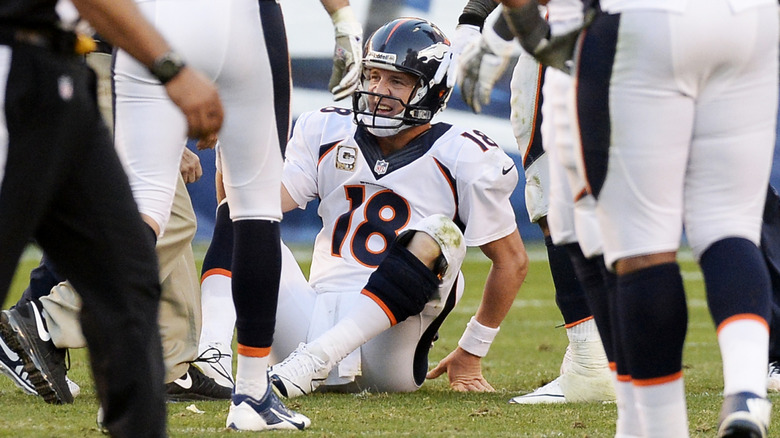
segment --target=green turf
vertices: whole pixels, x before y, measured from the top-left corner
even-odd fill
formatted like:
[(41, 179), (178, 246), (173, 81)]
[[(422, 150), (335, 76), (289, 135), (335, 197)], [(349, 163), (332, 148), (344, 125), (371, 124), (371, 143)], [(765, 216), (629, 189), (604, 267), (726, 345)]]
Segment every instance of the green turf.
[[(608, 437), (614, 435), (615, 405), (598, 403), (567, 405), (519, 406), (506, 403), (511, 396), (530, 391), (557, 376), (566, 342), (564, 328), (558, 328), (562, 321), (553, 300), (553, 289), (542, 246), (530, 246), (529, 251), (534, 255), (527, 279), (490, 352), (483, 362), (484, 374), (496, 389), (494, 394), (463, 394), (449, 391), (445, 377), (427, 383), (414, 394), (319, 394), (290, 401), (287, 405), (309, 416), (314, 421), (310, 430), (303, 432), (272, 432), (262, 436), (285, 435), (327, 437), (396, 437)], [(23, 394), (6, 378), (0, 377), (0, 437), (101, 437), (95, 426), (96, 402), (85, 351), (72, 351), (70, 377), (81, 385), (82, 393), (72, 405), (59, 406), (47, 405), (39, 398)], [(691, 437), (711, 437), (715, 435), (718, 410), (721, 402), (722, 378), (718, 348), (704, 298), (701, 274), (693, 261), (683, 261), (682, 267), (689, 299), (689, 328), (684, 359)], [(484, 277), (489, 265), (478, 253), (470, 252), (468, 260), (464, 265), (467, 287), (463, 300), (444, 324), (430, 356), (431, 363), (438, 361), (454, 348), (466, 323), (477, 308)], [(223, 428), (228, 405), (224, 402), (194, 402), (201, 414), (188, 409), (191, 403), (168, 403), (169, 434), (173, 437), (215, 437), (233, 433)], [(6, 307), (17, 298), (26, 284), (26, 275), (36, 263), (28, 258), (18, 272)], [(774, 419), (772, 429), (780, 434), (780, 420)], [(773, 394), (772, 399), (777, 403), (780, 398)]]

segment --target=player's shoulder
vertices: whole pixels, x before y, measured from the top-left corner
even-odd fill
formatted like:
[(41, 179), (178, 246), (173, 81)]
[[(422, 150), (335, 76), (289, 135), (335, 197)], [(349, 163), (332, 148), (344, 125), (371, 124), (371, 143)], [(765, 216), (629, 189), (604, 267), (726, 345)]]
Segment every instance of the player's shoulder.
[(302, 113), (295, 122), (295, 130), (307, 136), (342, 136), (347, 135), (354, 130), (354, 124), (352, 120), (352, 111), (348, 109), (332, 106), (328, 106), (319, 110)]
[(504, 153), (500, 146), (487, 134), (480, 130), (456, 125), (446, 125), (450, 128), (442, 132), (436, 142), (440, 149), (458, 160), (479, 161), (487, 156), (497, 154), (502, 155)]
[(299, 116), (299, 120), (301, 120), (311, 124), (324, 124), (328, 123), (333, 124), (351, 124), (353, 119), (352, 114), (352, 110), (345, 108), (333, 106), (326, 106), (318, 110), (310, 111), (303, 113)]
[(515, 167), (514, 162), (490, 136), (478, 129), (457, 126), (453, 126), (440, 136), (437, 142), (437, 147), (433, 149), (434, 157), (453, 174), (455, 178), (468, 182), (483, 181), (487, 184), (494, 185), (503, 185), (505, 180), (508, 187), (516, 184), (517, 173), (511, 170)]

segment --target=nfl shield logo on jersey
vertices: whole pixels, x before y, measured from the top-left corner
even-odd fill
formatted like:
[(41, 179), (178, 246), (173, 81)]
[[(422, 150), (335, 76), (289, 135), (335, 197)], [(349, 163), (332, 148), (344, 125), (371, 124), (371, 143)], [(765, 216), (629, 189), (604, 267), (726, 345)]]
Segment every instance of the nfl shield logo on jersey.
[(376, 174), (381, 175), (385, 174), (387, 172), (389, 163), (387, 161), (383, 160), (377, 160), (375, 164), (374, 171)]
[(340, 145), (337, 150), (336, 159), (335, 165), (337, 169), (348, 171), (354, 171), (356, 160), (357, 151), (355, 147), (343, 145)]

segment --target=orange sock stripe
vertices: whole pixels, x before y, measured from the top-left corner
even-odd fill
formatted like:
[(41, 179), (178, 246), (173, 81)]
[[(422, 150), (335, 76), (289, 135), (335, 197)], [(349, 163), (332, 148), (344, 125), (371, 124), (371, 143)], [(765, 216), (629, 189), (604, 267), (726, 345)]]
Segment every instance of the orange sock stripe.
[(214, 275), (222, 275), (228, 277), (228, 278), (232, 278), (232, 271), (221, 268), (214, 268), (207, 271), (202, 275), (201, 279), (201, 283), (208, 277)]
[(733, 322), (740, 321), (748, 320), (752, 320), (761, 323), (769, 332), (769, 325), (765, 319), (755, 314), (747, 314), (740, 314), (734, 315), (728, 318), (723, 321), (719, 325), (717, 329), (717, 335), (727, 325)]
[(566, 324), (563, 326), (567, 329), (571, 328), (580, 324), (588, 321), (593, 320), (594, 316), (590, 316), (574, 322), (572, 323)]
[(238, 354), (248, 357), (256, 357), (260, 358), (269, 356), (272, 347), (251, 347), (238, 344), (237, 349)]
[(682, 371), (666, 376), (659, 377), (647, 379), (633, 379), (633, 384), (636, 386), (650, 386), (659, 385), (671, 382), (678, 380), (682, 378)]
[(392, 327), (398, 323), (395, 317), (388, 307), (386, 306), (384, 302), (375, 295), (369, 291), (364, 289), (360, 292), (371, 299), (381, 308), (390, 321)]
[(613, 361), (614, 362), (609, 362), (608, 365), (609, 369), (614, 372), (617, 372), (617, 366), (615, 362)]
[(618, 374), (617, 376), (617, 380), (620, 382), (631, 382), (632, 380), (631, 376), (629, 375), (622, 375)]

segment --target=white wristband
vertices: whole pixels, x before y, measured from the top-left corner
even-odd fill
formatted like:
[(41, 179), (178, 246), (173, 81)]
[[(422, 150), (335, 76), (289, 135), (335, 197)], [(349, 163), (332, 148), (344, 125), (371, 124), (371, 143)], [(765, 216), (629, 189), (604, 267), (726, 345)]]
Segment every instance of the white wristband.
[(500, 328), (491, 328), (483, 325), (478, 322), (475, 317), (472, 317), (458, 343), (462, 349), (476, 356), (485, 357), (492, 343)]

